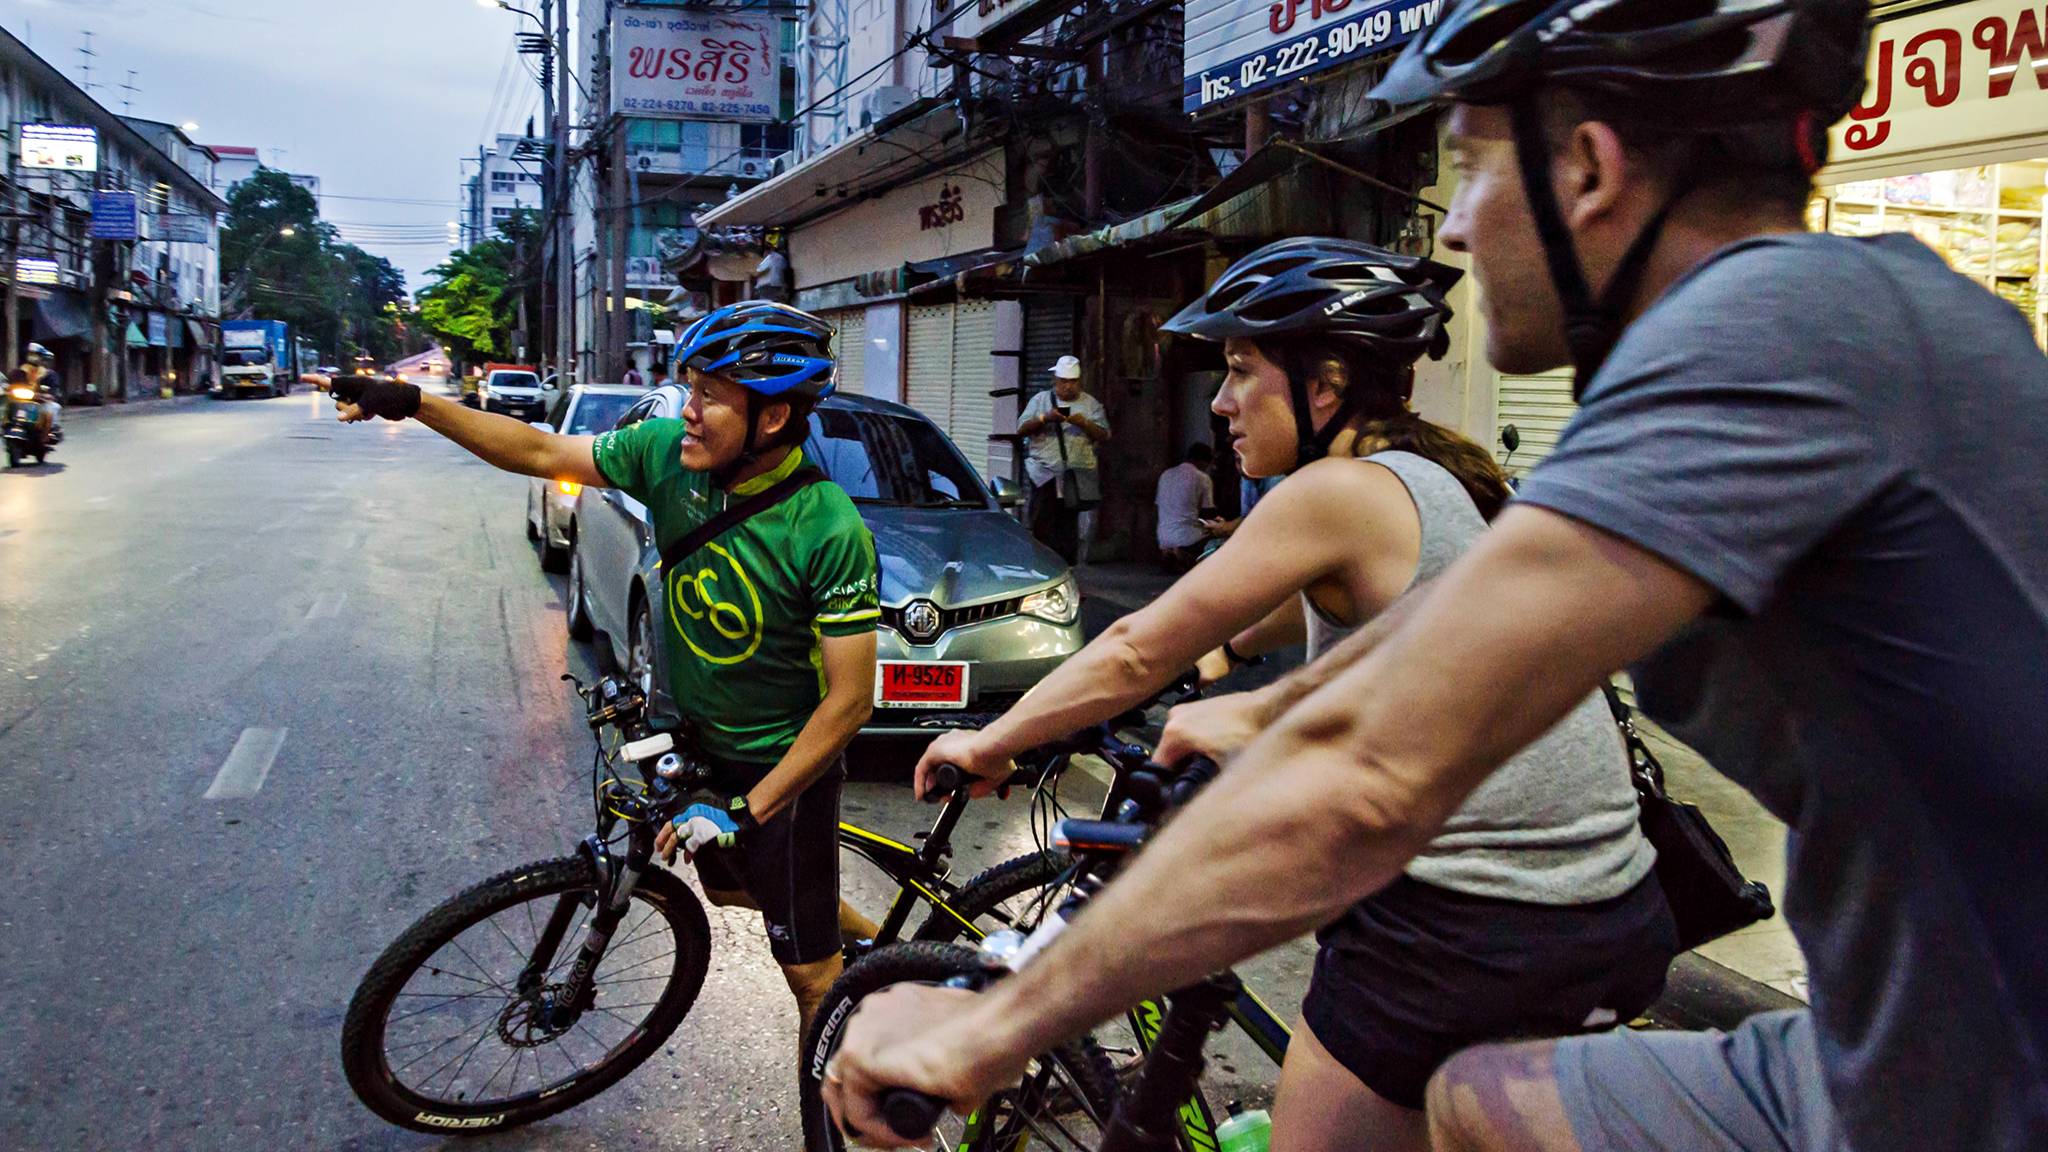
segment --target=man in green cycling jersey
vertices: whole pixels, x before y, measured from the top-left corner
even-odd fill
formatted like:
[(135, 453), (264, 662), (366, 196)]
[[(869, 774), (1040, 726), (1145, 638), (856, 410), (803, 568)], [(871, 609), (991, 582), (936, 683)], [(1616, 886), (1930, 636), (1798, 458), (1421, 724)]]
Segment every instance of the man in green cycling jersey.
[(1136, 1002), (1308, 931), (1389, 882), (1481, 782), (1615, 670), (1631, 665), (1641, 705), (1789, 825), (1785, 913), (1810, 966), (1811, 1010), (1760, 1015), (1726, 1034), (1618, 1032), (1466, 1051), (1439, 1071), (1427, 1094), (1433, 1146), (1453, 1152), (1906, 1152), (2018, 1152), (2048, 1148), (2048, 770), (2048, 484), (2048, 368), (2027, 318), (1909, 236), (1810, 235), (1803, 219), (1832, 125), (1853, 110), (1869, 79), (1868, 0), (1461, 0), (1393, 66), (1375, 95), (1394, 104), (1445, 103), (1457, 189), (1438, 236), (1472, 262), (1493, 366), (1516, 375), (1575, 365), (1581, 410), (1507, 510), (1459, 562), (1289, 683), (1177, 713), (1158, 754), (1236, 753), (1231, 763), (1033, 963), (980, 996), (940, 989), (895, 989), (861, 1008), (827, 1077), (827, 1099), (864, 1138), (891, 1143), (875, 1107), (883, 1088), (912, 1087), (970, 1106), (1044, 1050)]
[[(877, 563), (872, 538), (843, 489), (813, 482), (729, 529), (665, 571), (661, 610), (669, 688), (714, 771), (713, 786), (730, 804), (692, 806), (661, 832), (656, 845), (671, 862), (679, 849), (694, 863), (713, 903), (761, 910), (770, 946), (806, 1021), (842, 967), (842, 931), (871, 936), (875, 927), (839, 901), (837, 827), (845, 748), (871, 714), (879, 611)], [(659, 545), (666, 550), (729, 507), (787, 480), (809, 463), (803, 448), (815, 404), (833, 390), (829, 325), (788, 305), (751, 302), (716, 310), (682, 333), (674, 360), (691, 387), (682, 419), (649, 419), (596, 437), (553, 435), (507, 416), (482, 413), (398, 383), (349, 379), (331, 382), (343, 421), (415, 417), (499, 469), (624, 491), (648, 506)]]

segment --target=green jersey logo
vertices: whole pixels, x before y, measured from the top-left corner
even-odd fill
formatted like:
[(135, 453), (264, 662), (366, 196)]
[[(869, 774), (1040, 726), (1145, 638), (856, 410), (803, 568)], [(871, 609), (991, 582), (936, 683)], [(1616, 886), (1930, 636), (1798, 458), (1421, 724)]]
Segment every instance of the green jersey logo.
[(764, 616), (760, 594), (743, 566), (726, 548), (712, 542), (690, 559), (690, 567), (673, 572), (668, 578), (670, 618), (679, 635), (694, 655), (711, 664), (729, 666), (744, 663), (757, 653), (763, 640)]

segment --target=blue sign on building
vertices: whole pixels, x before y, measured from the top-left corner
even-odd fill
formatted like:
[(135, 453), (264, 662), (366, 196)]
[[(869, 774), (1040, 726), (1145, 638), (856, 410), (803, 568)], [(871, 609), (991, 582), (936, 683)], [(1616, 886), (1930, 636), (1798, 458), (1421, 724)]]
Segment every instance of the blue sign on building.
[(92, 196), (90, 235), (93, 239), (120, 240), (140, 240), (140, 207), (138, 193), (125, 191), (95, 191)]
[(1239, 97), (1260, 93), (1363, 59), (1390, 53), (1436, 25), (1442, 19), (1446, 0), (1214, 0), (1188, 0), (1184, 15), (1184, 112), (1194, 114)]

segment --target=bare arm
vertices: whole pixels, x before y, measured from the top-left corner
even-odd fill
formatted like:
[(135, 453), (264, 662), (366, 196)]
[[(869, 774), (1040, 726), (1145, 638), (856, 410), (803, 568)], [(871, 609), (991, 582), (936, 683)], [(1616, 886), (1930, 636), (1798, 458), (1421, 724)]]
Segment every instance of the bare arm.
[(830, 768), (872, 714), (877, 640), (875, 632), (849, 637), (822, 637), (820, 643), (827, 693), (790, 749), (772, 771), (749, 792), (748, 808), (759, 822), (778, 814)]
[(1114, 717), (1150, 697), (1238, 631), (1289, 609), (1300, 616), (1292, 598), (1303, 588), (1350, 563), (1384, 550), (1384, 541), (1406, 522), (1412, 532), (1415, 515), (1412, 503), (1397, 479), (1344, 461), (1334, 468), (1309, 470), (1278, 487), (1231, 540), (1145, 608), (1122, 619), (1038, 685), (976, 741), (983, 757), (1004, 759)]
[(1514, 507), (1366, 656), (1309, 694), (1229, 766), (1038, 961), (908, 1043), (871, 1051), (850, 1035), (840, 1058), (862, 1082), (925, 1087), (959, 1100), (984, 1092), (1033, 1054), (1074, 1036), (1148, 995), (1182, 985), (1307, 931), (1389, 882), (1493, 768), (1555, 724), (1609, 674), (1659, 644), (1711, 605), (1713, 593), (1695, 578), (1612, 536), (1540, 508)]
[[(511, 472), (548, 479), (573, 481), (591, 487), (611, 487), (610, 483), (597, 469), (592, 452), (594, 437), (572, 437), (544, 431), (508, 416), (477, 411), (434, 394), (422, 392), (416, 419), (493, 466)], [(337, 397), (338, 419), (346, 424), (371, 419), (362, 409)], [(327, 392), (332, 382), (327, 376), (307, 373), (300, 378)]]

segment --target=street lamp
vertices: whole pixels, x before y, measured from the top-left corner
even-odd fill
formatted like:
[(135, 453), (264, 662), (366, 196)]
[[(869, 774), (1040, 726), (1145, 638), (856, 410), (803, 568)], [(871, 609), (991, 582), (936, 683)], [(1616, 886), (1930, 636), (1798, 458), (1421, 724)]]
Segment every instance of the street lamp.
[(296, 234), (296, 229), (290, 225), (285, 225), (279, 229), (278, 235), (283, 238), (293, 238)]
[(188, 120), (181, 125), (181, 130), (189, 136), (190, 135), (199, 131), (200, 125), (195, 121)]

